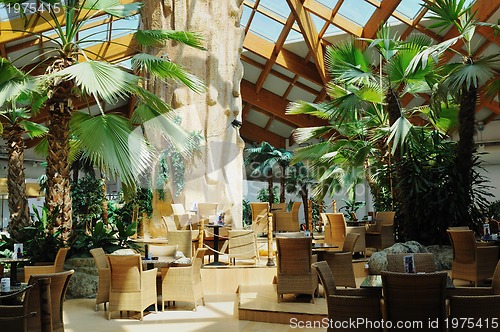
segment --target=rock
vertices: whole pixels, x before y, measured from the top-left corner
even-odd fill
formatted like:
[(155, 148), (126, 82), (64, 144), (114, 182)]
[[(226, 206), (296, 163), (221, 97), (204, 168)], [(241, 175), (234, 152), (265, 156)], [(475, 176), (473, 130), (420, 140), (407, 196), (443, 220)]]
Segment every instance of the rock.
[(452, 266), (453, 253), (452, 250), (451, 246), (435, 245), (434, 245), (426, 247), (428, 251), (434, 254), (435, 259), (436, 263), (436, 268), (439, 270), (451, 270)]
[(392, 253), (428, 253), (427, 249), (419, 243), (415, 241), (410, 241), (403, 243), (397, 243), (390, 247), (378, 252), (373, 253), (368, 262), (369, 266), (369, 274), (380, 274), (381, 271), (386, 270), (387, 262), (387, 254)]
[(68, 287), (67, 296), (69, 298), (93, 298), (96, 296), (98, 283), (98, 272), (93, 258), (70, 258), (65, 263), (65, 270), (73, 269), (75, 272), (71, 279)]

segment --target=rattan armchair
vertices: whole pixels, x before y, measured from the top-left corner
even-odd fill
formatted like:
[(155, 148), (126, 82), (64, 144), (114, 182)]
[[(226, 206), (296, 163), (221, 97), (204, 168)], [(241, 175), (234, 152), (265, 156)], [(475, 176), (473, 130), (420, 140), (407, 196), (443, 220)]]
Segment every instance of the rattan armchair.
[(185, 257), (191, 258), (193, 254), (193, 235), (191, 230), (178, 230), (169, 232), (167, 236), (169, 245), (176, 245), (178, 246), (177, 250), (182, 252)]
[(96, 311), (99, 304), (102, 303), (104, 304), (104, 308), (106, 311), (106, 303), (109, 302), (109, 294), (110, 272), (105, 253), (102, 248), (96, 248), (89, 250), (94, 259), (96, 266), (98, 270), (98, 288), (96, 296)]
[[(380, 321), (382, 317), (381, 310), (381, 289), (373, 288), (363, 288), (341, 289), (336, 289), (336, 281), (328, 264), (324, 261), (311, 264), (316, 271), (324, 289), (328, 308), (328, 317), (330, 321), (327, 332), (349, 330), (349, 329), (340, 329), (334, 328), (336, 322), (341, 322), (363, 318), (373, 322)], [(358, 327), (357, 329), (350, 329), (354, 331), (381, 331), (382, 329), (372, 328), (374, 329)]]
[(498, 261), (499, 250), (499, 246), (478, 246), (475, 239), (474, 234), (471, 230), (451, 230), (447, 230), (450, 237), (453, 250), (452, 273), (452, 279), (466, 280), (472, 282), (477, 286), (478, 282), (492, 277)]
[(423, 272), (425, 273), (436, 272), (436, 267), (435, 263), (434, 254), (430, 253), (395, 253), (387, 255), (387, 271), (394, 272), (404, 272), (404, 257), (409, 255), (413, 256), (415, 268), (415, 273)]
[(353, 266), (352, 262), (352, 258), (353, 250), (357, 241), (359, 234), (355, 233), (349, 233), (346, 237), (341, 252), (327, 251), (323, 253), (323, 257), (329, 266), (332, 272), (337, 286), (351, 287), (355, 289), (356, 284)]
[(395, 212), (391, 211), (386, 211), (382, 212), (377, 212), (375, 218), (375, 224), (367, 225), (365, 236), (366, 240), (366, 247), (378, 249), (383, 249), (391, 246), (395, 243), (394, 234), (394, 222)]
[(164, 311), (166, 301), (188, 301), (193, 302), (195, 311), (196, 309), (198, 301), (201, 300), (203, 305), (205, 305), (202, 284), (201, 274), (200, 270), (202, 265), (206, 249), (197, 249), (197, 250), (190, 266), (182, 266), (165, 268), (161, 268), (162, 284), (162, 311)]
[(250, 204), (252, 215), (252, 229), (257, 235), (265, 233), (266, 235), (268, 232), (268, 223), (269, 203), (250, 202)]
[(235, 265), (236, 263), (236, 259), (243, 259), (247, 260), (251, 259), (255, 261), (255, 265), (260, 260), (255, 232), (251, 230), (228, 230), (228, 239), (225, 243), (222, 251), (225, 252), (225, 247), (228, 246), (228, 255), (229, 263)]
[(325, 226), (325, 243), (327, 243), (338, 246), (339, 248), (342, 247), (346, 236), (346, 224), (344, 216), (342, 213), (325, 213), (329, 223)]
[[(449, 331), (471, 331), (475, 328), (479, 331), (498, 331), (498, 324), (494, 326), (494, 322), (498, 323), (500, 319), (500, 315), (498, 311), (500, 307), (500, 295), (486, 295), (482, 296), (452, 296), (450, 300), (450, 319), (448, 320), (450, 328)], [(474, 324), (473, 326), (469, 326), (470, 322)], [(479, 323), (483, 324), (480, 326), (475, 324)], [(463, 320), (467, 318), (467, 322)]]
[(287, 237), (280, 238), (276, 237), (277, 251), (277, 288), (278, 302), (281, 302), (284, 294), (309, 294), (312, 296), (311, 303), (314, 303), (314, 296), (318, 287), (318, 280), (316, 272), (311, 268), (311, 264), (315, 262), (316, 256), (312, 255), (312, 237), (295, 237), (291, 238)]
[[(292, 206), (292, 211), (288, 212), (284, 210), (273, 211), (273, 215), (274, 229), (277, 232), (295, 232), (299, 230), (299, 216), (298, 218), (301, 202), (294, 202)], [(273, 204), (274, 209), (275, 204)]]
[(157, 299), (156, 278), (157, 268), (145, 271), (142, 270), (142, 264), (140, 254), (133, 255), (107, 255), (108, 263), (110, 270), (110, 280), (109, 303), (107, 318), (109, 320), (113, 311), (136, 311), (140, 313), (140, 320), (143, 320), (143, 311), (150, 305), (155, 305), (155, 312), (157, 312)]
[[(62, 272), (32, 275), (29, 280), (27, 289), (22, 304), (6, 305), (0, 305), (0, 324), (2, 332), (16, 332), (27, 331), (31, 332), (46, 331), (64, 332), (63, 309), (63, 304), (69, 281), (75, 271), (71, 270)], [(18, 296), (18, 294), (14, 293), (8, 296)]]
[(51, 265), (44, 265), (24, 266), (24, 276), (25, 282), (29, 281), (31, 275), (38, 274), (47, 274), (59, 272), (63, 271), (64, 264), (67, 253), (71, 248), (59, 248), (54, 263)]
[(420, 274), (421, 273), (402, 273), (381, 271), (383, 287), (385, 319), (394, 322), (398, 321), (413, 322), (423, 322), (424, 329), (428, 326), (424, 325), (428, 322), (437, 320), (439, 326), (439, 330), (445, 331), (444, 320), (447, 314), (446, 305), (446, 285), (447, 273), (443, 271), (439, 272)]

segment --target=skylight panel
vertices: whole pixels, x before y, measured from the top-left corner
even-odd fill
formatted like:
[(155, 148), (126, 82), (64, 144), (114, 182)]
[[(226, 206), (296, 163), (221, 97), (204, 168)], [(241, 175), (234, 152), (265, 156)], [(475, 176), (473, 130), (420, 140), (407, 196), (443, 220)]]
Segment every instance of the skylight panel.
[(290, 8), (287, 3), (286, 0), (261, 0), (259, 3), (259, 9), (262, 7), (266, 7), (264, 8), (271, 11), (275, 14), (285, 19), (289, 16), (290, 12)]
[(326, 22), (326, 21), (319, 17), (311, 13), (310, 15), (314, 24), (316, 28), (317, 32), (320, 32), (325, 24)]
[(422, 9), (423, 8), (421, 5), (422, 2), (413, 0), (402, 0), (398, 6), (397, 5), (396, 11), (406, 16), (406, 17), (410, 19), (414, 19), (419, 13)]
[(120, 19), (112, 22), (112, 39), (116, 38), (117, 37), (130, 34), (138, 29), (140, 20), (140, 15), (135, 15), (127, 19)]
[(374, 12), (376, 8), (372, 5), (363, 0), (351, 0), (347, 1), (344, 1), (339, 10), (338, 13), (348, 19), (360, 26), (364, 26), (368, 21)]
[(286, 43), (290, 42), (294, 42), (302, 40), (304, 40), (304, 38), (302, 34), (292, 29), (289, 33), (286, 39)]
[(248, 23), (252, 10), (252, 9), (247, 6), (243, 6), (243, 12), (240, 20), (240, 24), (242, 27), (246, 27)]
[(334, 9), (332, 8), (336, 5), (337, 1), (331, 0), (317, 0), (315, 1), (321, 4), (330, 9)]
[(271, 19), (264, 15), (256, 12), (250, 26), (250, 30), (263, 37), (275, 43), (277, 40), (283, 28), (283, 24)]

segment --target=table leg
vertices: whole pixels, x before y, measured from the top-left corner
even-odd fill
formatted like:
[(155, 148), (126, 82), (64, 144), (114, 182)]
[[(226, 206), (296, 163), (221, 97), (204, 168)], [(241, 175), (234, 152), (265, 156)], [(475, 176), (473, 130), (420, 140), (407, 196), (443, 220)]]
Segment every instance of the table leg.
[(209, 266), (225, 266), (225, 264), (221, 262), (219, 262), (219, 252), (218, 254), (219, 246), (219, 227), (215, 226), (217, 227), (214, 227), (214, 260), (212, 263), (206, 264)]
[(11, 262), (10, 280), (11, 286), (15, 286), (20, 284), (17, 279), (17, 262)]

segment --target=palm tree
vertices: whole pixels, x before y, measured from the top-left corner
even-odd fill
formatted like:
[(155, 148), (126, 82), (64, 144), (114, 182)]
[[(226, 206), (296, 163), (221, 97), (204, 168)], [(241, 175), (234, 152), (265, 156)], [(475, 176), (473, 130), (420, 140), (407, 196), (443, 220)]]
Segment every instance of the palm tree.
[(303, 162), (298, 162), (289, 167), (289, 173), (286, 179), (286, 193), (297, 193), (301, 198), (304, 211), (305, 220), (305, 224), (309, 227), (309, 213), (308, 208), (309, 190), (309, 186), (313, 183), (313, 179), (309, 173), (308, 169)]
[[(41, 4), (51, 17), (44, 22), (50, 25), (56, 37), (48, 37), (41, 33), (32, 33), (40, 38), (49, 38), (51, 46), (44, 50), (44, 59), (37, 67), (46, 68), (44, 74), (36, 76), (38, 85), (48, 97), (45, 107), (48, 113), (48, 126), (47, 143), (48, 147), (46, 203), (51, 213), (59, 211), (55, 219), (58, 226), (62, 228), (63, 239), (67, 241), (71, 227), (70, 167), (68, 163), (70, 123), (72, 116), (79, 126), (80, 139), (86, 142), (86, 152), (91, 160), (100, 166), (106, 165), (108, 172), (112, 173), (121, 169), (125, 169), (136, 176), (145, 170), (146, 166), (153, 156), (152, 149), (143, 142), (142, 133), (132, 131), (127, 120), (122, 116), (104, 113), (104, 103), (111, 104), (134, 95), (136, 99), (134, 120), (146, 121), (156, 118), (162, 118), (158, 122), (173, 145), (185, 152), (190, 143), (189, 136), (179, 127), (173, 123), (172, 116), (167, 114), (171, 108), (158, 97), (144, 88), (144, 79), (116, 65), (111, 64), (99, 55), (92, 52), (88, 47), (91, 43), (100, 42), (93, 34), (83, 38), (78, 38), (80, 32), (90, 20), (94, 19), (97, 15), (106, 14), (116, 18), (126, 18), (137, 14), (143, 3), (135, 2), (123, 5), (117, 0), (40, 0)], [(134, 49), (138, 54), (132, 58), (134, 73), (149, 73), (159, 80), (174, 79), (182, 82), (195, 91), (203, 91), (204, 87), (202, 82), (165, 58), (140, 53), (140, 49)], [(200, 35), (188, 32), (163, 30), (143, 31), (132, 28), (134, 42), (130, 45), (148, 46), (160, 44), (167, 40), (173, 40), (203, 50)], [(73, 114), (74, 110), (73, 103), (78, 98), (94, 98), (102, 113), (97, 117), (82, 113)], [(126, 176), (125, 185), (134, 186), (135, 176)], [(0, 0), (4, 4), (14, 4), (26, 2), (26, 0)], [(136, 152), (141, 163), (131, 162), (128, 157)], [(120, 136), (111, 141), (107, 141), (110, 132)], [(106, 154), (109, 150), (119, 152), (112, 155)], [(130, 147), (135, 148), (134, 143), (138, 144), (136, 150), (131, 151)], [(56, 14), (63, 12), (63, 19)], [(81, 129), (85, 125), (89, 131)]]
[[(464, 223), (471, 223), (470, 209), (472, 192), (474, 156), (475, 146), (474, 140), (475, 128), (475, 116), (479, 92), (483, 88), (496, 94), (500, 91), (498, 81), (494, 79), (498, 74), (500, 67), (500, 54), (494, 54), (486, 56), (482, 56), (475, 53), (476, 49), (473, 42), (475, 35), (475, 29), (480, 26), (488, 26), (499, 32), (499, 24), (491, 24), (477, 21), (476, 13), (472, 12), (473, 3), (466, 5), (466, 0), (424, 0), (423, 6), (432, 14), (429, 18), (437, 21), (428, 28), (441, 28), (441, 32), (451, 27), (458, 29), (458, 35), (435, 45), (427, 47), (413, 59), (411, 65), (407, 68), (407, 72), (417, 71), (429, 61), (436, 61), (446, 51), (452, 52), (459, 55), (461, 60), (457, 62), (447, 63), (441, 68), (444, 75), (440, 82), (438, 91), (435, 95), (437, 100), (448, 102), (450, 96), (453, 102), (459, 105), (459, 126), (458, 131), (459, 137), (456, 155), (457, 178), (454, 182), (461, 185), (457, 190), (457, 194), (462, 195), (465, 203), (463, 207), (469, 211), (468, 220), (463, 220)], [(457, 44), (465, 46), (458, 51), (451, 46)]]
[[(390, 172), (393, 164), (399, 160), (405, 142), (410, 136), (414, 125), (408, 120), (415, 110), (405, 110), (399, 101), (404, 94), (430, 91), (436, 76), (433, 70), (434, 62), (430, 61), (426, 66), (413, 73), (406, 73), (406, 69), (414, 55), (432, 42), (428, 37), (420, 35), (411, 36), (405, 42), (390, 36), (389, 28), (385, 27), (378, 32), (376, 39), (361, 39), (370, 43), (368, 49), (364, 50), (352, 39), (326, 48), (327, 67), (333, 80), (326, 87), (331, 100), (318, 104), (299, 101), (289, 105), (288, 114), (307, 114), (314, 115), (329, 121), (329, 126), (297, 129), (293, 137), (298, 142), (304, 142), (316, 138), (321, 138), (321, 142), (299, 151), (294, 160), (311, 159), (312, 172), (319, 182), (312, 194), (320, 199), (329, 191), (356, 184), (361, 173), (367, 178), (373, 165), (388, 167)], [(374, 48), (378, 52), (380, 67), (374, 67), (370, 52)], [(397, 182), (390, 186), (397, 187)]]
[(274, 202), (273, 185), (273, 168), (276, 164), (280, 169), (280, 202), (285, 203), (285, 188), (286, 170), (290, 163), (293, 154), (288, 150), (274, 147), (267, 142), (262, 142), (260, 146), (246, 149), (248, 154), (244, 161), (246, 166), (254, 162), (257, 163), (257, 167), (252, 171), (251, 175), (255, 176), (263, 173), (268, 182), (269, 198), (269, 202), (270, 206)]
[(37, 113), (39, 104), (44, 98), (36, 100), (31, 94), (22, 92), (30, 89), (31, 82), (27, 80), (25, 74), (16, 68), (7, 60), (0, 58), (0, 105), (5, 105), (0, 112), (0, 115), (3, 120), (3, 124), (0, 129), (3, 139), (7, 142), (8, 150), (8, 171), (7, 176), (8, 194), (8, 203), (10, 215), (10, 220), (8, 229), (11, 236), (15, 241), (23, 242), (22, 228), (29, 225), (30, 221), (28, 201), (26, 194), (26, 190), (24, 164), (24, 157), (25, 147), (22, 135), (26, 133), (32, 138), (40, 135), (46, 132), (43, 127), (27, 120), (31, 117), (29, 108), (35, 113)]

